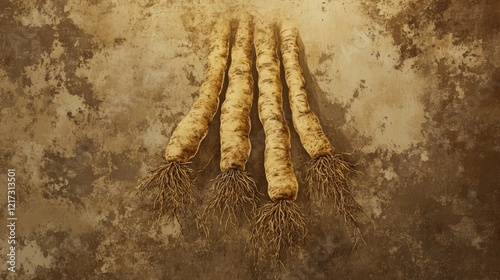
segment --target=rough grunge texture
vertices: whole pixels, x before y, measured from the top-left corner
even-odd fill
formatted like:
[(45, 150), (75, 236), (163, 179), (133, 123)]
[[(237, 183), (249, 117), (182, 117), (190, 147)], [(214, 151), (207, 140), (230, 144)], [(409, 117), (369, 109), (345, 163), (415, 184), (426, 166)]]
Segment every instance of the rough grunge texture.
[[(354, 249), (340, 217), (330, 208), (309, 199), (306, 185), (301, 184), (297, 201), (308, 219), (308, 237), (297, 256), (286, 257), (280, 279), (500, 279), (500, 2), (496, 0), (428, 0), (308, 1), (304, 0), (250, 1), (104, 0), (56, 0), (52, 1), (0, 0), (0, 202), (2, 222), (7, 223), (7, 169), (15, 167), (17, 180), (17, 273), (7, 272), (7, 228), (0, 229), (0, 279), (258, 279), (245, 244), (251, 230), (248, 222), (224, 235), (216, 235), (208, 242), (198, 233), (193, 216), (154, 227), (150, 212), (133, 190), (148, 171), (161, 163), (164, 149), (173, 129), (192, 104), (203, 77), (211, 25), (219, 15), (247, 9), (258, 18), (290, 18), (299, 24), (301, 59), (312, 109), (318, 116), (330, 140), (338, 152), (352, 152), (358, 166), (356, 198), (366, 211), (361, 230), (365, 241)], [(196, 208), (200, 205), (219, 169), (219, 112), (192, 165), (197, 173)], [(247, 170), (256, 176), (260, 193), (267, 193), (263, 167), (264, 136), (254, 103), (252, 110), (251, 153)], [(304, 181), (307, 155), (292, 127), (292, 154), (299, 181)], [(291, 124), (290, 109), (285, 109), (287, 120)]]

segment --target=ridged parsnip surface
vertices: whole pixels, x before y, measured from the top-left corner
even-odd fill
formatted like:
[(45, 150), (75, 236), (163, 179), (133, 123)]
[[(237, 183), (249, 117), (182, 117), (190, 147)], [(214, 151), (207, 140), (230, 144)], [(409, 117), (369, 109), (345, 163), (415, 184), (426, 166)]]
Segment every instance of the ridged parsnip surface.
[(285, 72), (285, 76), (289, 91), (289, 98), (292, 115), (293, 125), (300, 138), (302, 144), (306, 151), (312, 158), (329, 153), (333, 152), (333, 148), (325, 134), (321, 126), (318, 118), (310, 108), (305, 87), (305, 82), (299, 60), (299, 49), (297, 44), (298, 30), (297, 26), (292, 21), (284, 21), (281, 26), (280, 35), (282, 60)]
[(255, 32), (254, 41), (257, 56), (256, 63), (258, 74), (258, 82), (259, 92), (258, 107), (259, 117), (265, 133), (265, 150), (264, 165), (266, 177), (268, 184), (268, 193), (272, 201), (283, 199), (295, 200), (298, 192), (298, 183), (295, 174), (291, 156), (290, 132), (284, 116), (283, 107), (282, 89), (280, 77), (280, 63), (277, 52), (277, 36), (275, 32), (275, 25), (268, 23), (257, 23)]
[(211, 221), (215, 218), (220, 224), (224, 223), (224, 230), (229, 223), (235, 225), (239, 224), (242, 213), (248, 220), (254, 213), (257, 206), (257, 190), (255, 180), (245, 169), (251, 150), (251, 145), (249, 136), (251, 127), (250, 115), (253, 99), (253, 77), (252, 73), (253, 61), (253, 18), (248, 14), (241, 14), (235, 37), (235, 41), (231, 50), (231, 65), (228, 72), (229, 81), (224, 102), (221, 107), (221, 123), (220, 128), (221, 158), (220, 165), (221, 173), (213, 181), (211, 190), (212, 196), (208, 199), (208, 203), (199, 214), (198, 224), (208, 237)]
[(252, 74), (253, 58), (253, 21), (251, 16), (245, 14), (240, 21), (238, 27), (235, 37), (235, 41), (231, 50), (231, 65), (228, 72), (229, 83), (226, 93), (225, 100), (221, 106), (221, 124), (220, 128), (221, 158), (220, 166), (222, 173), (231, 168), (235, 168), (244, 170), (251, 151), (251, 145), (249, 136), (251, 127), (250, 115), (253, 99), (253, 78)]
[(218, 108), (219, 96), (223, 85), (225, 72), (228, 60), (229, 42), (231, 31), (230, 21), (221, 18), (214, 26), (211, 36), (211, 45), (204, 80), (200, 86), (199, 95), (192, 105), (188, 113), (178, 124), (173, 132), (165, 151), (165, 158), (167, 162), (171, 161), (186, 162), (190, 159), (195, 156), (198, 151), (201, 142), (208, 133), (208, 128)]

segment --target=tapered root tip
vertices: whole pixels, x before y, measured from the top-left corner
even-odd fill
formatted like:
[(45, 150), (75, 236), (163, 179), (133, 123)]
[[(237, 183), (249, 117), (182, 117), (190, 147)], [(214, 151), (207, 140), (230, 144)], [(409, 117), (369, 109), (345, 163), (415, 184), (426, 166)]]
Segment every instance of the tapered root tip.
[(300, 243), (304, 240), (307, 232), (305, 219), (299, 207), (294, 201), (286, 200), (279, 200), (274, 202), (269, 202), (258, 209), (256, 222), (252, 231), (251, 242), (253, 248), (256, 256), (258, 266), (262, 265), (262, 261), (270, 260), (273, 265), (281, 263), (281, 258), (286, 251), (291, 252), (299, 247)]
[(238, 169), (230, 169), (218, 175), (214, 180), (212, 187), (214, 194), (208, 201), (208, 203), (201, 211), (198, 216), (198, 226), (204, 230), (206, 235), (208, 235), (208, 228), (214, 220), (218, 221), (219, 225), (223, 225), (226, 230), (228, 224), (236, 225), (241, 224), (240, 221), (243, 215), (248, 221), (254, 215), (257, 208), (258, 197), (257, 196), (257, 190), (255, 181), (248, 172)]
[(193, 170), (189, 167), (187, 163), (171, 162), (167, 162), (150, 172), (149, 176), (145, 178), (137, 188), (139, 193), (146, 195), (145, 201), (150, 204), (150, 209), (155, 215), (159, 221), (164, 216), (170, 219), (176, 218), (181, 213), (188, 211), (190, 205), (195, 201), (193, 190), (194, 183), (193, 176)]
[(307, 178), (310, 194), (319, 200), (327, 202), (333, 201), (334, 208), (343, 216), (346, 223), (357, 228), (359, 223), (358, 220), (358, 215), (363, 211), (360, 205), (356, 202), (352, 188), (352, 179), (355, 174), (355, 165), (344, 159), (343, 154), (333, 153), (329, 153), (312, 159), (309, 163), (309, 167), (307, 171)]

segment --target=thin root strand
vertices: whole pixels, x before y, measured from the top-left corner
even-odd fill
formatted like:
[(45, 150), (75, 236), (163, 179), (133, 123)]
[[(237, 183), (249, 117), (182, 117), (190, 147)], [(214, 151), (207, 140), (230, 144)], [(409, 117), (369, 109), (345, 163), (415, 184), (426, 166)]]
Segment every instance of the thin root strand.
[[(258, 200), (256, 182), (248, 172), (238, 169), (230, 169), (218, 175), (213, 181), (213, 187), (214, 195), (208, 201), (208, 205), (205, 206), (199, 214), (198, 221), (198, 227), (204, 231), (206, 236), (208, 236), (208, 228), (212, 222), (211, 216), (218, 221), (220, 225), (224, 224), (224, 228), (227, 232), (227, 226), (229, 222), (233, 225), (238, 225), (239, 217), (242, 212), (248, 221), (256, 212)], [(245, 210), (250, 206), (250, 212)]]
[(355, 172), (355, 165), (349, 162), (343, 158), (342, 154), (332, 153), (328, 153), (310, 160), (306, 178), (308, 182), (310, 194), (319, 199), (324, 201), (329, 200), (333, 200), (334, 209), (342, 215), (346, 224), (354, 228), (356, 232), (359, 232), (358, 228), (359, 224), (359, 214), (363, 212), (361, 207), (354, 198), (353, 190), (351, 189), (352, 179)]
[(279, 200), (274, 202), (269, 202), (258, 209), (256, 222), (252, 231), (251, 242), (252, 247), (256, 254), (257, 266), (262, 265), (262, 261), (271, 260), (272, 265), (282, 264), (281, 259), (286, 250), (292, 251), (299, 248), (299, 244), (303, 241), (307, 233), (306, 222), (304, 217), (299, 207), (294, 201), (286, 200)]
[(194, 181), (193, 179), (193, 170), (189, 168), (188, 163), (172, 162), (167, 162), (150, 172), (149, 176), (143, 180), (137, 188), (138, 192), (147, 195), (147, 201), (151, 203), (150, 210), (157, 216), (157, 223), (164, 215), (169, 219), (177, 218), (180, 213), (184, 213), (195, 200), (193, 190)]

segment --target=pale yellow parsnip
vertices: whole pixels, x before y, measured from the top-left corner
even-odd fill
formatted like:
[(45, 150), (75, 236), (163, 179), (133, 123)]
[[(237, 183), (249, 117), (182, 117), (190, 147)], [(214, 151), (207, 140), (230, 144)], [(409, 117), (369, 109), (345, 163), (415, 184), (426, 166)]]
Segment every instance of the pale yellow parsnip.
[(296, 42), (298, 34), (298, 27), (291, 21), (284, 21), (281, 26), (280, 36), (281, 42), (281, 52), (283, 65), (284, 65), (286, 81), (289, 89), (289, 97), (293, 123), (294, 127), (298, 134), (304, 148), (311, 157), (314, 158), (334, 151), (334, 149), (323, 131), (318, 118), (310, 108), (305, 87), (305, 82), (299, 60), (299, 50)]
[(282, 88), (280, 78), (280, 64), (277, 53), (277, 38), (274, 24), (268, 23), (257, 23), (254, 40), (257, 57), (256, 63), (259, 76), (258, 84), (259, 88), (258, 110), (260, 120), (263, 126), (266, 138), (265, 145), (264, 165), (268, 187), (268, 193), (270, 198), (274, 201), (283, 199), (288, 200), (295, 200), (298, 192), (298, 183), (295, 174), (291, 156), (290, 132), (284, 117), (282, 97)]
[(245, 166), (250, 154), (251, 146), (249, 135), (251, 127), (250, 118), (250, 112), (253, 100), (253, 79), (252, 72), (253, 60), (252, 53), (253, 21), (251, 16), (244, 14), (239, 22), (234, 44), (231, 51), (231, 65), (228, 72), (229, 82), (225, 100), (221, 107), (221, 125), (220, 129), (221, 155), (220, 170), (224, 172), (231, 168), (236, 168), (241, 170), (245, 170)]
[(209, 126), (218, 108), (219, 97), (223, 84), (228, 57), (229, 43), (231, 32), (231, 23), (226, 18), (222, 18), (215, 23), (211, 37), (211, 45), (204, 80), (199, 90), (199, 94), (186, 115), (175, 128), (165, 150), (165, 162), (152, 171), (140, 184), (137, 189), (146, 196), (146, 200), (150, 205), (151, 210), (157, 214), (157, 222), (164, 214), (169, 218), (179, 217), (180, 212), (192, 211), (190, 207), (195, 200), (193, 191), (194, 183), (194, 172), (189, 166), (188, 160), (195, 156), (203, 139), (207, 135)]
[(207, 134), (209, 126), (218, 108), (219, 97), (223, 84), (228, 57), (229, 47), (229, 40), (231, 32), (230, 22), (225, 19), (220, 19), (215, 25), (211, 35), (211, 45), (204, 80), (200, 86), (199, 95), (192, 105), (188, 113), (179, 123), (173, 132), (165, 151), (165, 158), (167, 162), (171, 161), (186, 162), (190, 159), (195, 156), (203, 139)]
[(256, 48), (259, 93), (258, 106), (259, 117), (264, 129), (265, 137), (264, 165), (266, 178), (268, 183), (268, 195), (272, 201), (263, 205), (258, 209), (255, 223), (252, 230), (251, 241), (257, 256), (257, 266), (278, 268), (281, 261), (282, 253), (286, 251), (293, 252), (305, 237), (307, 232), (305, 219), (300, 208), (295, 201), (298, 193), (298, 185), (291, 156), (290, 132), (284, 116), (282, 90), (280, 71), (280, 63), (277, 51), (277, 36), (274, 23), (257, 23), (256, 28), (254, 42)]
[(303, 146), (311, 158), (306, 176), (311, 194), (315, 197), (332, 205), (343, 216), (346, 223), (354, 228), (353, 240), (357, 240), (357, 234), (361, 235), (358, 228), (359, 217), (363, 212), (361, 207), (354, 198), (354, 193), (352, 189), (352, 178), (355, 173), (355, 165), (345, 159), (343, 153), (336, 153), (321, 127), (319, 119), (311, 110), (308, 100), (308, 95), (305, 88), (305, 81), (299, 61), (299, 48), (297, 43), (298, 35), (298, 28), (293, 21), (284, 21), (281, 25), (280, 35), (281, 45), (281, 53), (286, 82), (289, 90), (289, 98), (293, 124)]
[(245, 166), (250, 155), (251, 145), (249, 136), (251, 127), (250, 120), (250, 111), (252, 107), (253, 97), (253, 83), (252, 68), (253, 64), (252, 49), (253, 25), (253, 20), (251, 16), (244, 14), (241, 18), (239, 22), (234, 44), (231, 50), (231, 65), (228, 72), (229, 82), (226, 94), (226, 98), (222, 104), (221, 109), (221, 124), (220, 131), (221, 153), (220, 170), (224, 172), (231, 168), (245, 170)]
[(241, 223), (240, 213), (245, 215), (248, 219), (255, 211), (257, 207), (257, 187), (254, 179), (245, 169), (251, 150), (251, 145), (249, 136), (251, 127), (250, 114), (253, 101), (254, 85), (252, 69), (253, 65), (253, 18), (248, 14), (240, 14), (234, 42), (231, 51), (231, 65), (228, 71), (228, 85), (224, 101), (222, 105), (220, 118), (221, 122), (220, 129), (221, 156), (220, 165), (221, 172), (213, 181), (212, 190), (212, 196), (207, 200), (207, 204), (199, 215), (198, 224), (208, 237), (211, 228), (210, 223), (214, 218), (226, 227), (229, 222), (234, 225)]

